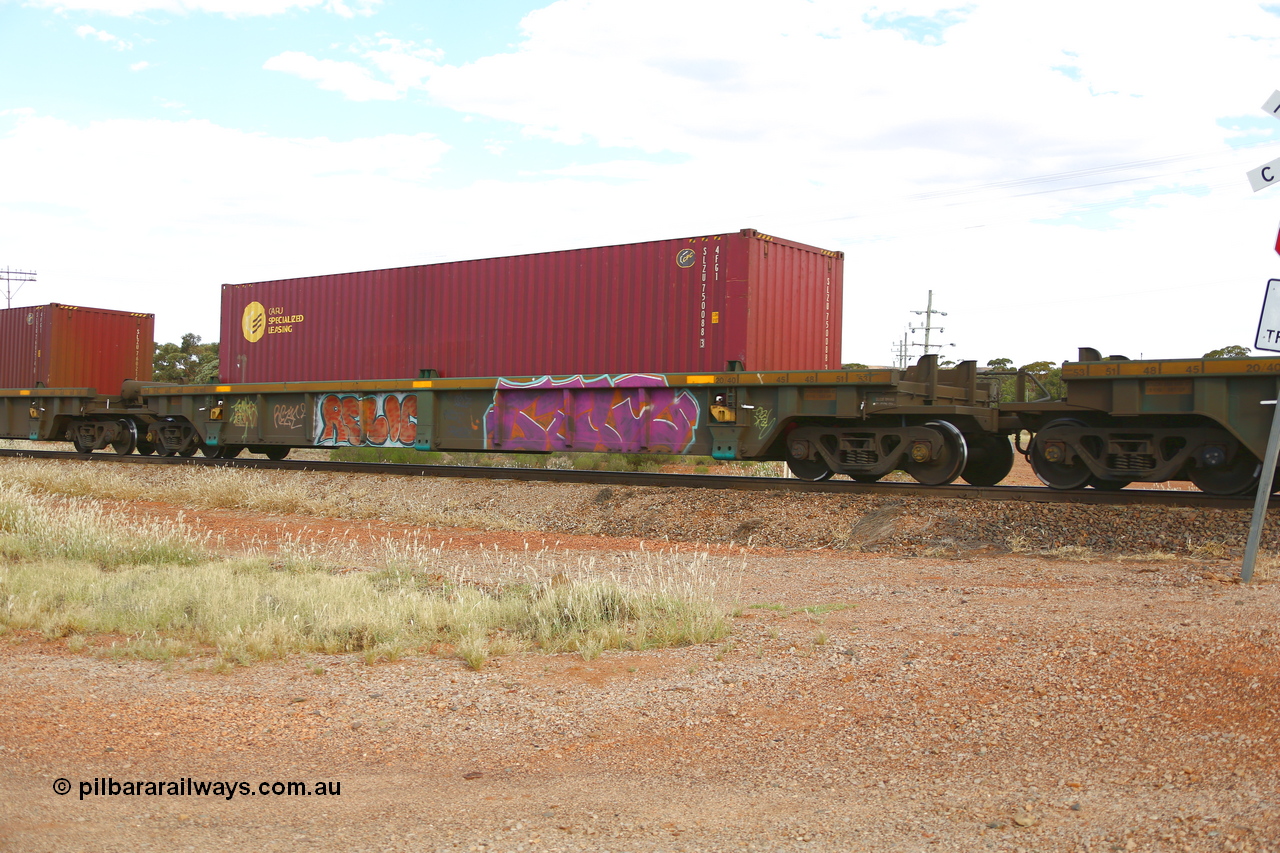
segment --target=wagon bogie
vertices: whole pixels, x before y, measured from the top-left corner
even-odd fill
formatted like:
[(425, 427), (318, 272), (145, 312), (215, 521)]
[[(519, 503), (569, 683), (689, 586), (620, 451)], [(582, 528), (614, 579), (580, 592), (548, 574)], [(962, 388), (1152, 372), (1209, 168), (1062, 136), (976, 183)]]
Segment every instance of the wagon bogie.
[(112, 418), (75, 419), (69, 422), (66, 431), (66, 438), (70, 440), (77, 452), (88, 453), (98, 450), (109, 449), (118, 455), (128, 455), (134, 452), (139, 443), (139, 425), (132, 417)]
[(171, 456), (178, 455), (188, 457), (192, 456), (204, 446), (204, 438), (194, 425), (182, 418), (167, 418), (155, 422), (150, 425), (146, 438), (156, 454), (162, 456)]

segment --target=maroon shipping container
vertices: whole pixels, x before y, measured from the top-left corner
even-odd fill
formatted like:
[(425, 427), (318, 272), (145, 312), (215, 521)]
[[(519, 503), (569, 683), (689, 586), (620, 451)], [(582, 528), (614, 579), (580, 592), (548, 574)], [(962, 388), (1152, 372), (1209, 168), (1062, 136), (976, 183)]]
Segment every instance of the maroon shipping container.
[(432, 369), (444, 377), (699, 372), (723, 371), (733, 361), (750, 370), (835, 369), (840, 359), (843, 255), (745, 230), (739, 233), (223, 286), (221, 328), (221, 377), (227, 383), (415, 378)]
[(126, 379), (151, 380), (155, 315), (55, 304), (0, 310), (0, 388), (94, 388), (101, 395), (118, 396)]

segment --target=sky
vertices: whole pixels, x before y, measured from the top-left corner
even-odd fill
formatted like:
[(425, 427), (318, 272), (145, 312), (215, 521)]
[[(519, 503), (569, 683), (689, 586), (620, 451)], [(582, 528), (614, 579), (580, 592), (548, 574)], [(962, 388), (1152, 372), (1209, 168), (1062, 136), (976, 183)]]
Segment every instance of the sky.
[(1280, 121), (1262, 107), (1280, 85), (1280, 4), (1219, 0), (1185, 15), (1156, 0), (977, 0), (973, 2), (797, 0), (0, 0), (0, 267), (38, 273), (13, 297), (13, 306), (58, 302), (156, 313), (156, 340), (175, 341), (188, 331), (216, 341), (221, 284), (731, 232), (746, 228), (845, 253), (843, 360), (892, 364), (905, 336), (912, 359), (923, 351), (922, 313), (932, 290), (933, 336), (947, 359), (1062, 362), (1084, 345), (1134, 358), (1197, 357), (1214, 348), (1252, 344), (1268, 279), (1279, 276), (1280, 189), (1251, 190), (1246, 172), (1280, 156)]

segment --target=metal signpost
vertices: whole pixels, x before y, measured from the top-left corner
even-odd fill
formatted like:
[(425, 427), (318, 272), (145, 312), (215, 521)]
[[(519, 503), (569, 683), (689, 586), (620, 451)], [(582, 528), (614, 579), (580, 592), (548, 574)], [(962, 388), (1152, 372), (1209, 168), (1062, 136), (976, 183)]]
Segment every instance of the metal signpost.
[[(1252, 580), (1260, 539), (1274, 480), (1277, 462), (1280, 457), (1280, 383), (1278, 385), (1272, 424), (1261, 468), (1256, 498), (1242, 565), (1241, 580), (1246, 583)], [(1255, 349), (1280, 352), (1280, 279), (1271, 279), (1268, 283), (1254, 344)], [(1252, 189), (1256, 192), (1280, 180), (1280, 158), (1247, 172)], [(1280, 120), (1280, 90), (1276, 90), (1262, 106), (1264, 110)], [(1275, 248), (1280, 255), (1280, 233)]]
[[(1241, 580), (1246, 583), (1252, 580), (1258, 548), (1274, 479), (1277, 462), (1280, 457), (1280, 386), (1277, 390), (1277, 401), (1271, 401), (1275, 408), (1272, 424), (1262, 464), (1253, 513), (1242, 565)], [(1255, 349), (1280, 352), (1280, 279), (1271, 279), (1268, 283), (1254, 344)], [(1278, 236), (1276, 252), (1280, 253), (1280, 236)]]

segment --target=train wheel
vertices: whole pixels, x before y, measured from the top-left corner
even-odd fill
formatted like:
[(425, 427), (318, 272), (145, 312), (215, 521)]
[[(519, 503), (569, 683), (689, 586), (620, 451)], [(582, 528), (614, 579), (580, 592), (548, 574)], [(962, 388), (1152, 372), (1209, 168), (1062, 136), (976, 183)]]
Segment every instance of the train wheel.
[(138, 454), (143, 456), (152, 455), (156, 450), (156, 446), (149, 440), (141, 437), (137, 442), (136, 450)]
[(1187, 470), (1187, 476), (1195, 486), (1203, 492), (1224, 496), (1239, 495), (1256, 490), (1260, 476), (1261, 464), (1255, 456), (1243, 447), (1238, 447), (1235, 457), (1230, 463), (1213, 467), (1192, 465)]
[(173, 449), (167, 447), (162, 443), (156, 443), (154, 446), (156, 455), (163, 457), (170, 457), (176, 454)]
[(833, 472), (822, 460), (788, 459), (787, 464), (792, 473), (799, 479), (817, 482), (828, 480), (833, 476)]
[(199, 451), (201, 446), (197, 440), (192, 439), (183, 447), (178, 452), (179, 455), (185, 457), (192, 457)]
[(117, 455), (130, 455), (136, 448), (138, 443), (137, 426), (132, 420), (123, 419), (118, 422), (119, 430), (118, 437), (109, 444)]
[(77, 432), (73, 432), (72, 437), (72, 443), (74, 448), (77, 453), (88, 454), (93, 452), (93, 447), (92, 443), (82, 438)]
[(280, 461), (286, 458), (290, 450), (288, 446), (270, 446), (265, 449), (264, 454), (269, 460), (276, 461)]
[(1054, 435), (1059, 431), (1072, 427), (1084, 426), (1082, 422), (1071, 419), (1061, 419), (1052, 422), (1035, 434), (1029, 453), (1029, 459), (1033, 470), (1042, 483), (1052, 488), (1062, 490), (1079, 489), (1089, 484), (1092, 474), (1082, 460), (1076, 457), (1066, 462), (1061, 440)]
[(874, 483), (879, 481), (885, 475), (875, 474), (849, 474), (849, 478), (857, 482), (864, 483)]
[(903, 469), (921, 484), (934, 486), (950, 484), (962, 473), (967, 461), (967, 447), (962, 433), (951, 423), (944, 421), (931, 421), (925, 425), (938, 435), (941, 449), (934, 453), (926, 442), (916, 442), (908, 449)]
[(1014, 461), (1014, 452), (1008, 437), (1000, 435), (982, 434), (967, 442), (968, 450), (968, 459), (961, 474), (962, 479), (973, 486), (992, 486), (1002, 481), (1011, 472)]
[(222, 458), (223, 452), (222, 454), (223, 448), (220, 446), (211, 446), (206, 444), (202, 444), (199, 449), (203, 456), (207, 458)]

